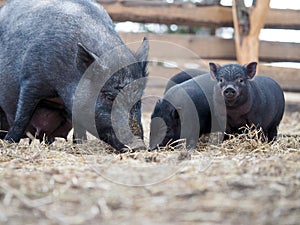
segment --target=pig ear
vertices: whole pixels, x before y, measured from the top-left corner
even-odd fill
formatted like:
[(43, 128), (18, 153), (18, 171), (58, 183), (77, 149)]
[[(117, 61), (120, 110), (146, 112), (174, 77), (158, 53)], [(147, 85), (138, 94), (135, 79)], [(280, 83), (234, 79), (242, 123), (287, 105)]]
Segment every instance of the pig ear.
[(78, 43), (78, 50), (76, 58), (77, 67), (80, 72), (81, 73), (83, 74), (88, 67), (96, 60), (97, 56), (93, 53), (90, 51), (80, 43)]
[(248, 79), (252, 79), (255, 75), (256, 74), (257, 62), (251, 62), (251, 63), (244, 65), (244, 67), (246, 70), (247, 77)]
[[(143, 42), (141, 46), (137, 51), (135, 54), (136, 58), (142, 67), (143, 70), (146, 71), (147, 64), (149, 49), (149, 45), (148, 40), (145, 36)], [(145, 71), (145, 76), (146, 74), (146, 72)]]
[(215, 63), (211, 62), (209, 64), (210, 70), (210, 74), (212, 79), (214, 80), (216, 79), (216, 75), (220, 67), (221, 66)]

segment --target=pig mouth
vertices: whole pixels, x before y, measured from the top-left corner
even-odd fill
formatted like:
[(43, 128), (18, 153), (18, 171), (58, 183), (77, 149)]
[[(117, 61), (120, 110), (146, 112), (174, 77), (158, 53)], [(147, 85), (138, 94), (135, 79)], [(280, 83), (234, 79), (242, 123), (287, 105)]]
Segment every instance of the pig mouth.
[(237, 98), (237, 96), (224, 96), (224, 99), (227, 101), (235, 101)]
[(231, 97), (227, 96), (227, 97), (224, 96), (225, 105), (228, 106), (233, 106), (236, 102), (238, 98), (236, 97), (238, 96), (229, 96)]
[(232, 102), (237, 100), (239, 95), (237, 92), (233, 93), (227, 93), (227, 94), (224, 92), (222, 92), (222, 94), (224, 98), (225, 101)]
[(150, 130), (150, 143), (149, 148), (150, 150), (154, 150), (157, 149), (158, 146), (163, 146), (164, 142), (166, 138), (167, 132), (167, 126), (164, 120), (160, 117), (154, 117), (151, 119)]

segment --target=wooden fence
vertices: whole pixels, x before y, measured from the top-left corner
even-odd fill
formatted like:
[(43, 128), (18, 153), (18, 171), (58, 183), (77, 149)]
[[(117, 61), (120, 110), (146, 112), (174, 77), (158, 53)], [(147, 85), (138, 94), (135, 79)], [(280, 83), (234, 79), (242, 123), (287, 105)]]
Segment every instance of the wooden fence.
[[(97, 0), (108, 12), (114, 21), (119, 22), (129, 21), (143, 23), (148, 23), (171, 24), (213, 28), (224, 27), (233, 27), (233, 23), (232, 8), (216, 5), (206, 5), (187, 3), (171, 4), (160, 1), (154, 1), (132, 0), (128, 1), (124, 0)], [(200, 58), (205, 62), (212, 61), (216, 61), (222, 64), (235, 61), (236, 57), (235, 43), (233, 39), (224, 39), (213, 36), (205, 36), (182, 34), (166, 34), (136, 33), (120, 33), (121, 37), (128, 43), (141, 41), (143, 36), (147, 36), (151, 40), (161, 41), (175, 44), (191, 50)], [(286, 91), (300, 92), (300, 69), (269, 66), (269, 62), (300, 62), (300, 43), (294, 43), (274, 42), (268, 41), (261, 41), (259, 49), (260, 73), (270, 76), (276, 79)], [(266, 17), (265, 28), (282, 29), (300, 29), (300, 10), (292, 10), (270, 9)], [(166, 48), (161, 45), (155, 49), (151, 50), (150, 59), (176, 62), (179, 66), (183, 62), (187, 63), (193, 61), (190, 56), (182, 55), (181, 52), (172, 50), (167, 44)], [(167, 70), (157, 69), (157, 71), (165, 71), (167, 77), (172, 75)], [(154, 67), (152, 71), (156, 71)]]
[[(159, 1), (129, 0), (97, 0), (108, 12), (115, 22), (129, 21), (143, 23), (173, 24), (190, 26), (215, 28), (222, 27), (233, 27), (233, 21), (232, 8), (216, 5), (206, 5), (187, 3), (174, 3), (170, 4), (165, 2)], [(213, 36), (205, 36), (182, 34), (183, 35), (172, 34), (132, 33), (119, 33), (126, 43), (141, 42), (143, 37), (146, 36), (151, 40), (155, 40), (159, 42), (173, 44), (189, 50), (196, 54), (184, 54), (169, 45), (151, 45), (150, 60), (165, 62), (174, 62), (182, 68), (187, 64), (198, 63), (201, 58), (206, 66), (209, 61), (215, 61), (222, 64), (235, 61), (236, 57), (235, 43), (233, 39), (224, 39)], [(261, 41), (259, 50), (260, 68), (260, 72), (276, 79), (286, 91), (300, 92), (300, 69), (269, 66), (267, 63), (274, 62), (300, 62), (300, 43), (285, 43), (279, 42)], [(282, 29), (300, 29), (300, 10), (290, 10), (270, 9), (266, 17), (265, 28)], [(165, 77), (170, 77), (174, 71), (173, 69), (159, 68), (159, 65), (151, 65), (151, 70), (155, 74), (163, 73)], [(4, 4), (6, 0), (0, 0), (0, 5)]]
[[(233, 19), (231, 7), (228, 7), (216, 5), (206, 5), (187, 3), (172, 3), (172, 4), (160, 1), (126, 0), (97, 0), (107, 10), (114, 21), (131, 21), (143, 23), (151, 23), (172, 24), (194, 26), (219, 27), (233, 27)], [(270, 9), (267, 14), (265, 26), (267, 28), (300, 29), (300, 15), (298, 10), (292, 10)]]

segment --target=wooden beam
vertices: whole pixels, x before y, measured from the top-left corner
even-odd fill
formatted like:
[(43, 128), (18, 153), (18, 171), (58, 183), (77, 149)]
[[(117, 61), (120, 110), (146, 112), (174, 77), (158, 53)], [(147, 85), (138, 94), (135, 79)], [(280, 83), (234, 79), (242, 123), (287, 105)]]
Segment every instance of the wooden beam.
[(267, 13), (266, 17), (265, 26), (263, 27), (268, 28), (287, 29), (300, 29), (300, 10), (280, 9), (270, 9)]
[(300, 92), (300, 69), (288, 68), (278, 67), (272, 66), (260, 65), (260, 74), (263, 74), (271, 77), (277, 81), (285, 91)]
[(152, 23), (173, 24), (195, 26), (211, 26), (215, 27), (230, 26), (232, 25), (232, 17), (230, 14), (231, 10), (229, 7), (207, 6), (197, 7), (191, 3), (181, 4), (171, 4), (159, 2), (131, 1), (119, 1), (112, 3), (108, 3), (105, 1), (97, 1), (101, 3), (108, 12), (114, 21), (131, 21), (143, 23)]
[[(108, 12), (114, 21), (119, 22), (130, 21), (144, 23), (151, 23), (174, 24), (192, 26), (225, 27), (233, 27), (233, 20), (231, 7), (218, 6), (212, 5), (204, 6), (200, 4), (183, 3), (179, 4), (172, 4), (155, 1), (129, 0), (97, 0)], [(271, 9), (267, 14), (265, 28), (299, 29), (300, 29), (300, 14), (299, 10)], [(7, 0), (0, 0), (0, 6), (4, 4)]]
[(260, 42), (259, 51), (259, 60), (269, 62), (300, 62), (300, 44), (298, 43), (290, 43), (276, 42), (262, 41)]
[[(271, 77), (277, 81), (283, 89), (284, 91), (295, 92), (300, 92), (300, 69), (288, 68), (278, 67), (267, 65), (263, 63), (260, 63), (259, 66), (260, 73), (258, 74), (265, 75)], [(150, 78), (149, 79), (148, 86), (152, 87), (160, 88), (164, 88), (166, 83), (168, 79), (183, 69), (183, 67), (179, 68), (169, 68), (161, 66), (155, 65), (150, 64), (149, 69), (149, 74)], [(205, 64), (206, 63), (213, 61), (222, 65), (229, 63), (236, 63), (235, 61), (213, 60), (205, 60)]]
[(237, 55), (237, 59), (240, 64), (245, 64), (254, 61), (258, 62), (259, 58), (259, 35), (260, 31), (264, 26), (266, 15), (267, 11), (268, 12), (270, 0), (261, 0), (257, 2), (255, 6), (250, 9), (246, 8), (243, 0), (233, 0), (233, 14), (235, 33), (235, 43)]
[[(127, 43), (137, 42), (137, 48), (144, 36), (147, 36), (150, 41), (150, 55), (157, 58), (163, 58), (174, 59), (179, 58), (191, 60), (191, 57), (197, 58), (222, 59), (236, 60), (235, 41), (231, 39), (223, 39), (215, 37), (208, 37), (192, 35), (164, 34), (138, 33), (135, 34), (131, 33), (120, 33), (121, 38)], [(261, 41), (259, 50), (260, 60), (267, 62), (285, 61), (290, 62), (300, 62), (300, 44), (294, 43), (285, 43)], [(192, 52), (188, 54), (188, 50)]]
[[(127, 21), (146, 23), (153, 23), (172, 24), (194, 26), (225, 27), (233, 27), (233, 20), (231, 7), (228, 7), (212, 5), (204, 6), (200, 4), (183, 3), (177, 4), (171, 4), (154, 1), (126, 0), (117, 1), (105, 0), (97, 0), (101, 3), (111, 16), (114, 21), (122, 22)], [(271, 9), (266, 16), (265, 28), (300, 29), (300, 14), (299, 10), (293, 10)]]

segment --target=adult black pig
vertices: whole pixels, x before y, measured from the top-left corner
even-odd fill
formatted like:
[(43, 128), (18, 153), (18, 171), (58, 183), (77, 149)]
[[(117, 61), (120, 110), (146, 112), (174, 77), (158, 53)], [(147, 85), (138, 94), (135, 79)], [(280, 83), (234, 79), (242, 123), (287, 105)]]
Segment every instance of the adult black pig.
[[(97, 134), (93, 133), (117, 149), (123, 148), (125, 144), (120, 141), (115, 132), (116, 128), (121, 130), (128, 121), (121, 124), (117, 128), (112, 126), (111, 116), (113, 101), (123, 89), (135, 80), (146, 77), (146, 62), (148, 54), (148, 43), (145, 39), (137, 53), (132, 53), (124, 44), (115, 31), (113, 23), (104, 9), (93, 0), (48, 0), (44, 1), (38, 0), (9, 0), (0, 10), (0, 87), (1, 91), (0, 106), (4, 111), (9, 122), (12, 126), (5, 138), (9, 141), (18, 142), (23, 135), (30, 122), (37, 105), (41, 100), (56, 97), (61, 97), (70, 120), (73, 115), (72, 108), (78, 94), (77, 88), (87, 68), (96, 62), (98, 70), (97, 78), (105, 77), (104, 74), (111, 72), (110, 78), (92, 85), (99, 86), (95, 105), (94, 118)], [(132, 96), (142, 96), (144, 85), (131, 89)], [(77, 125), (85, 130), (91, 127), (85, 125), (85, 121), (81, 120)], [(131, 99), (127, 99), (127, 105), (132, 104)], [(126, 145), (132, 144), (129, 139)], [(141, 140), (138, 145), (144, 145)], [(82, 92), (91, 90), (78, 90)]]
[[(172, 87), (164, 94), (163, 98), (156, 103), (154, 110), (151, 116), (150, 133), (150, 141), (149, 148), (152, 150), (159, 146), (164, 146), (168, 143), (182, 138), (186, 138), (186, 144), (189, 149), (196, 147), (198, 139), (201, 135), (209, 133), (213, 131), (222, 131), (222, 126), (221, 121), (217, 120), (212, 113), (213, 109), (213, 88), (216, 82), (211, 80), (209, 72), (201, 75), (202, 71), (192, 70), (193, 74), (200, 75), (185, 81)], [(194, 76), (186, 76), (190, 71), (184, 71), (174, 76), (175, 78), (182, 75), (187, 78), (190, 78)]]
[(272, 141), (276, 139), (278, 127), (283, 116), (285, 106), (285, 102), (283, 92), (280, 86), (274, 80), (269, 77), (263, 76), (255, 76), (257, 64), (256, 62), (252, 62), (243, 66), (236, 64), (230, 64), (222, 66), (214, 63), (210, 63), (210, 73), (213, 79), (217, 81), (214, 90), (215, 105), (216, 113), (218, 113), (218, 106), (220, 102), (225, 102), (227, 119), (226, 133), (228, 134), (241, 133), (241, 127), (254, 125), (258, 128), (262, 128), (264, 134), (268, 141)]

